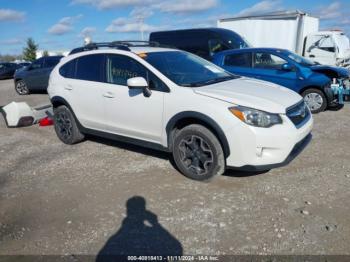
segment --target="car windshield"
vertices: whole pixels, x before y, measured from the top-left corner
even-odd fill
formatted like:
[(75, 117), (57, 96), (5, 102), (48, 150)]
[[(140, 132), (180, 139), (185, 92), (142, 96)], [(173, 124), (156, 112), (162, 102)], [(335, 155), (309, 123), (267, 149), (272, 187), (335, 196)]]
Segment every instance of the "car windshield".
[(197, 87), (216, 83), (238, 78), (213, 64), (201, 58), (186, 52), (178, 51), (166, 51), (164, 52), (154, 52), (148, 53), (143, 58), (154, 67), (176, 84), (181, 86), (192, 87)]
[(225, 34), (223, 35), (224, 43), (231, 49), (240, 49), (247, 48), (251, 47), (250, 43), (244, 38), (240, 36), (233, 34)]
[(287, 52), (289, 58), (296, 62), (296, 63), (306, 66), (311, 66), (319, 64), (310, 60), (291, 52)]

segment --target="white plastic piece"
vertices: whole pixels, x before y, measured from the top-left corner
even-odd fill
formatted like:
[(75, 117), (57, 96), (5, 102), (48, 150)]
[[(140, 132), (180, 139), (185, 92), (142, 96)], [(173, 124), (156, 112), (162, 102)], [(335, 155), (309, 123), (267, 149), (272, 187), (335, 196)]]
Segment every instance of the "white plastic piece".
[(2, 112), (8, 127), (12, 127), (27, 126), (38, 123), (42, 119), (48, 116), (53, 116), (53, 110), (51, 105), (46, 105), (38, 106), (32, 109), (27, 103), (23, 102), (12, 102), (2, 108)]
[(29, 106), (27, 103), (23, 102), (12, 102), (2, 108), (3, 114), (5, 118), (8, 127), (17, 127), (21, 118), (28, 117), (32, 117), (34, 121), (35, 117), (33, 111)]

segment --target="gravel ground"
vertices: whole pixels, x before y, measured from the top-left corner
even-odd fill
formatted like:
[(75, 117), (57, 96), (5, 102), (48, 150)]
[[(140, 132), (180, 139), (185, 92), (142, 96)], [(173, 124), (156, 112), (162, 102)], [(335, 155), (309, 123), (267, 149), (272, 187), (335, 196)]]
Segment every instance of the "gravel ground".
[[(315, 116), (315, 125), (312, 142), (299, 157), (288, 166), (260, 174), (229, 172), (210, 183), (195, 182), (185, 178), (175, 170), (167, 154), (119, 143), (94, 138), (74, 146), (67, 146), (58, 141), (52, 127), (42, 127), (35, 126), (17, 129), (7, 129), (4, 122), (0, 117), (0, 254), (53, 254), (57, 255), (78, 254), (96, 255), (100, 253), (131, 251), (142, 254), (158, 254), (165, 250), (174, 254), (241, 254), (284, 254), (326, 254), (331, 255), (350, 254), (350, 124), (349, 120), (350, 106), (338, 111), (328, 111)], [(22, 97), (15, 94), (12, 80), (0, 81), (0, 106), (13, 101), (26, 101), (32, 105), (48, 102), (47, 95), (39, 94)]]

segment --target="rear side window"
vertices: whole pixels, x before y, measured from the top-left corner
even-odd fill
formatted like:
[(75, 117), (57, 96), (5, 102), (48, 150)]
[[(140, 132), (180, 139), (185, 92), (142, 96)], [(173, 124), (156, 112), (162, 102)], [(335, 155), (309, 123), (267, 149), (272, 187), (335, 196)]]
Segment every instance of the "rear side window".
[(45, 61), (45, 68), (49, 68), (54, 67), (59, 63), (60, 59), (61, 58), (47, 58)]
[(252, 65), (252, 54), (250, 53), (239, 53), (237, 54), (231, 54), (226, 56), (224, 61), (224, 65), (226, 66), (245, 67), (251, 67)]
[(90, 55), (84, 56), (77, 58), (76, 71), (75, 78), (78, 79), (82, 80), (99, 82), (103, 82), (103, 77), (102, 70), (103, 72), (104, 55), (100, 54), (95, 54), (97, 55)]
[(60, 67), (59, 71), (60, 75), (66, 78), (70, 78), (74, 79), (75, 77), (76, 67), (76, 63), (77, 59), (73, 59), (75, 60), (72, 60)]

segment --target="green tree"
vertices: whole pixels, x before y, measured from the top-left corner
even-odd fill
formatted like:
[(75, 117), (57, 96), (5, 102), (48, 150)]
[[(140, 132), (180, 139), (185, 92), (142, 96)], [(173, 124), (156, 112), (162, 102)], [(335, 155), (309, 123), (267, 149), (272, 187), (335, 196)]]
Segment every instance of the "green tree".
[(24, 60), (34, 62), (32, 61), (36, 60), (36, 53), (38, 49), (38, 45), (36, 44), (32, 38), (28, 38), (26, 44), (27, 42), (27, 46), (23, 49), (23, 58)]
[(46, 49), (43, 53), (43, 57), (48, 57), (49, 55), (49, 53)]

